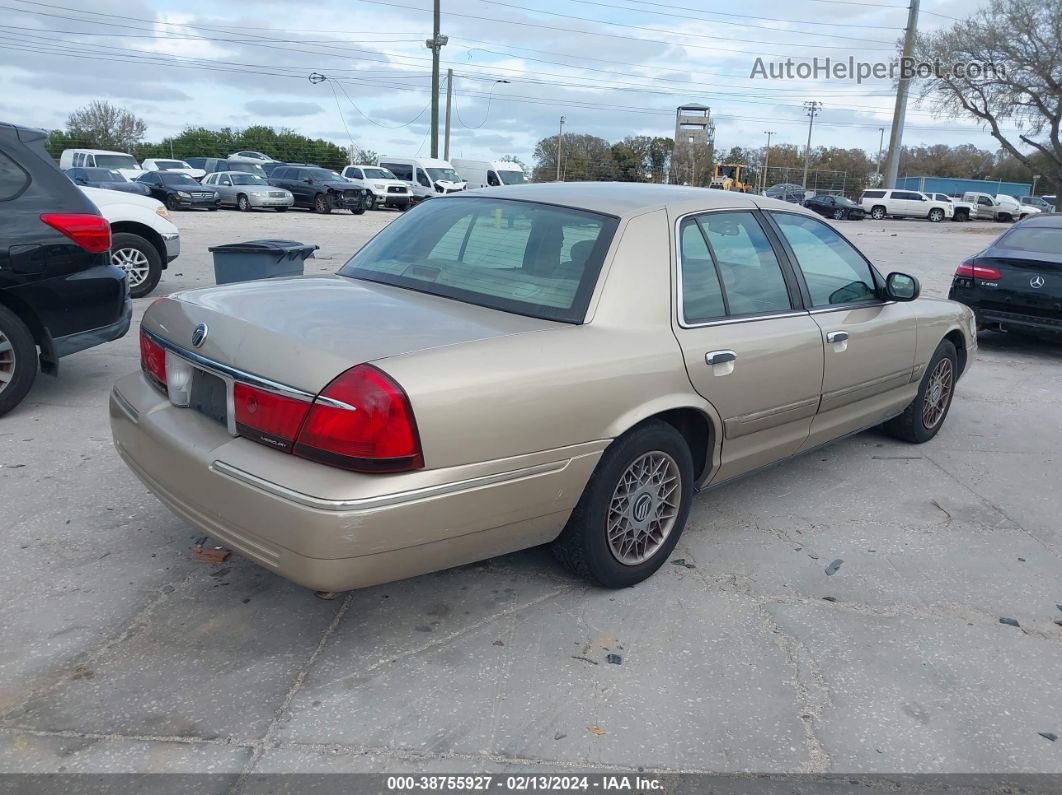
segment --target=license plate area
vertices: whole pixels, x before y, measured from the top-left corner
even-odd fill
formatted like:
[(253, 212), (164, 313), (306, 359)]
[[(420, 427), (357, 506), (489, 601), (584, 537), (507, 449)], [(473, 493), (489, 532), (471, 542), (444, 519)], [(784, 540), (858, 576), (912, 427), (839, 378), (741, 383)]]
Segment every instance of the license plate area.
[(194, 368), (188, 407), (229, 428), (229, 384), (222, 378), (213, 374), (200, 369)]

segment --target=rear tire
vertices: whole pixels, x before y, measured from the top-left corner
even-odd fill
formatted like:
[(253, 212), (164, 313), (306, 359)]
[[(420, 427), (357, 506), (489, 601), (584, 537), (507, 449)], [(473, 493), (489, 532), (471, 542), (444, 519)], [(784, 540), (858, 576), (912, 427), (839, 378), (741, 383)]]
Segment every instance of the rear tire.
[(129, 233), (117, 233), (112, 236), (111, 263), (123, 269), (126, 273), (131, 298), (138, 298), (146, 296), (154, 290), (161, 278), (162, 262), (159, 253), (149, 241), (138, 235)]
[(870, 215), (873, 219), (879, 221), (884, 219), (886, 215), (886, 211), (884, 207), (880, 206), (876, 206), (872, 208)]
[(916, 397), (901, 415), (884, 424), (883, 429), (892, 436), (911, 443), (924, 443), (934, 438), (944, 423), (954, 396), (955, 383), (959, 375), (956, 349), (950, 341), (944, 339), (937, 348), (925, 372)]
[(31, 388), (37, 373), (37, 350), (32, 334), (18, 316), (0, 304), (0, 417), (12, 410), (25, 398)]
[(693, 462), (687, 443), (674, 427), (662, 421), (653, 420), (636, 427), (613, 442), (603, 455), (561, 534), (550, 547), (561, 563), (578, 575), (596, 584), (609, 588), (629, 587), (651, 576), (668, 558), (682, 533), (690, 508), (693, 484)]

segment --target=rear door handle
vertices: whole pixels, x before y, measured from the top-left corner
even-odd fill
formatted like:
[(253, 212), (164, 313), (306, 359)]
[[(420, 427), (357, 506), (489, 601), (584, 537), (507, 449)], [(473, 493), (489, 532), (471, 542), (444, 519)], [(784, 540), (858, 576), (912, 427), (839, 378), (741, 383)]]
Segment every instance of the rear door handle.
[(735, 361), (737, 357), (735, 352), (731, 350), (720, 350), (706, 353), (705, 358), (706, 364), (711, 365), (721, 364)]
[(839, 343), (849, 341), (849, 332), (842, 330), (827, 332), (826, 339), (828, 343)]

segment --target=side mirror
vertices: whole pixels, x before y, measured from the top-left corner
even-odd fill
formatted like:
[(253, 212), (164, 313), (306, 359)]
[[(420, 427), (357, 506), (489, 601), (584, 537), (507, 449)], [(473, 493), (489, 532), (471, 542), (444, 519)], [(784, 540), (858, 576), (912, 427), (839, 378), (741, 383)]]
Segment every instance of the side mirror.
[(901, 302), (912, 301), (920, 296), (920, 284), (917, 278), (900, 272), (892, 272), (887, 276), (885, 290), (887, 299)]
[(80, 185), (87, 185), (88, 183), (86, 178), (82, 177), (77, 177), (75, 180), (76, 183)]
[(314, 182), (313, 178), (311, 177), (307, 177), (302, 180), (302, 181), (307, 184), (313, 184)]

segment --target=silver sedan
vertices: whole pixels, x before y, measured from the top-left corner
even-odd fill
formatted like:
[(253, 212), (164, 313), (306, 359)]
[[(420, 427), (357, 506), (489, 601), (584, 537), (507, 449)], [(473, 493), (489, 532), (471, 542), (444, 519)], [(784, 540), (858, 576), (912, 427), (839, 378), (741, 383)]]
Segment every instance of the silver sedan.
[(289, 191), (270, 185), (263, 177), (238, 171), (227, 171), (210, 174), (203, 180), (203, 184), (213, 187), (218, 193), (221, 205), (233, 207), (246, 212), (254, 209), (269, 208), (282, 212), (294, 204), (294, 197)]

